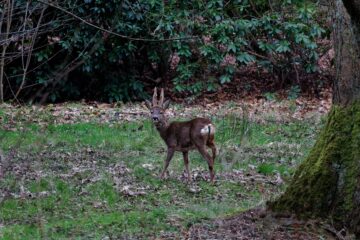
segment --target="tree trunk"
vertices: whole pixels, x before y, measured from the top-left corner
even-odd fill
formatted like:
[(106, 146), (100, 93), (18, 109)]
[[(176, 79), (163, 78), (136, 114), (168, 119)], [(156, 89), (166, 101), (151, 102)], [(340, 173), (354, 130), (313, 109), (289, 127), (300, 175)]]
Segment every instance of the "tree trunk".
[(327, 122), (316, 143), (306, 160), (299, 166), (289, 186), (283, 195), (273, 202), (269, 203), (270, 210), (293, 212), (302, 217), (316, 217), (331, 218), (340, 226), (346, 226), (360, 238), (360, 30), (360, 1), (333, 0), (334, 14), (334, 40), (336, 56), (336, 75), (334, 85), (333, 107), (329, 114)]

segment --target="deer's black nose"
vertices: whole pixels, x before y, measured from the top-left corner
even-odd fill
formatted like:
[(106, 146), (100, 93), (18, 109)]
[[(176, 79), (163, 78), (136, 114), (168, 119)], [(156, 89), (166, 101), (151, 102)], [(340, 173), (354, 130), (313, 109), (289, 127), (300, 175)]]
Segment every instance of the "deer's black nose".
[(153, 121), (158, 121), (160, 119), (157, 117), (153, 117)]

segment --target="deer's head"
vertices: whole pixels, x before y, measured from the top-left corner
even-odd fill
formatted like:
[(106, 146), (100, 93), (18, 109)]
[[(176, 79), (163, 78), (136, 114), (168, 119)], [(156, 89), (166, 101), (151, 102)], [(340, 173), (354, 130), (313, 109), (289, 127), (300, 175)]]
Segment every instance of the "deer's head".
[(164, 91), (165, 90), (161, 89), (160, 98), (158, 101), (157, 94), (157, 88), (155, 88), (154, 91), (153, 95), (152, 102), (146, 100), (145, 103), (151, 114), (151, 118), (155, 125), (160, 126), (166, 124), (167, 119), (165, 114), (165, 110), (169, 107), (170, 101), (168, 100), (167, 99), (164, 103)]

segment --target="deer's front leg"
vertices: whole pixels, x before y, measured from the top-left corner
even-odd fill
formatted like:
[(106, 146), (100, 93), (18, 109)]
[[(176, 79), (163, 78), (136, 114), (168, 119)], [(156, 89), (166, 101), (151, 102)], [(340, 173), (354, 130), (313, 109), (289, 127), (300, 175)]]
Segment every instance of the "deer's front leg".
[(188, 180), (188, 182), (191, 182), (191, 178), (189, 168), (189, 164), (188, 153), (186, 150), (184, 153), (183, 151), (183, 156), (185, 168)]
[(168, 148), (167, 151), (167, 156), (164, 162), (164, 168), (160, 176), (161, 179), (165, 178), (164, 177), (164, 175), (167, 169), (172, 158), (174, 154), (175, 150), (174, 148)]

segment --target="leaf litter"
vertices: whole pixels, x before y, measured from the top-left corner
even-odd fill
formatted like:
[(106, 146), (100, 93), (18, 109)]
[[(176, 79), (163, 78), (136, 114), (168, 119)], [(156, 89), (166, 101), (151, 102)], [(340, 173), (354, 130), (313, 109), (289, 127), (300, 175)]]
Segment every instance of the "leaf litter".
[[(293, 216), (280, 216), (274, 213), (265, 210), (261, 208), (255, 208), (232, 217), (217, 219), (213, 221), (194, 225), (190, 227), (189, 231), (182, 236), (183, 239), (217, 239), (262, 240), (267, 239), (271, 240), (294, 239), (300, 240), (337, 239), (334, 235), (327, 230), (325, 223), (319, 220), (313, 220), (305, 221), (297, 219)], [(172, 238), (164, 238), (168, 240)]]
[[(320, 118), (329, 111), (332, 103), (332, 97), (331, 90), (325, 89), (321, 94), (321, 99), (305, 97), (300, 97), (295, 100), (281, 99), (283, 100), (268, 100), (264, 98), (251, 97), (240, 100), (233, 101), (204, 103), (188, 105), (186, 104), (175, 104), (168, 109), (168, 114), (170, 118), (190, 118), (195, 116), (202, 117), (222, 117), (231, 114), (236, 114), (240, 116), (246, 114), (251, 121), (262, 122), (271, 121), (288, 122), (313, 118)], [(149, 118), (149, 112), (143, 103), (113, 104), (108, 104), (96, 102), (85, 103), (72, 103), (52, 104), (28, 107), (9, 104), (2, 104), (1, 108), (4, 112), (4, 117), (0, 118), (1, 127), (6, 130), (13, 131), (19, 130), (24, 123), (36, 123), (40, 125), (57, 124), (70, 124), (83, 122), (104, 123), (111, 123), (141, 121)]]

